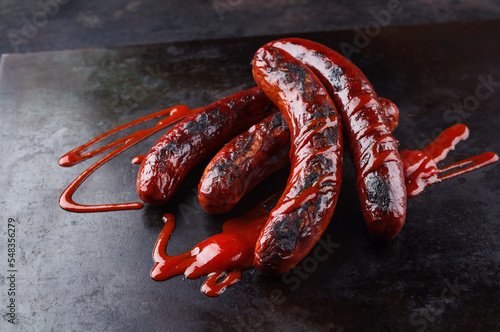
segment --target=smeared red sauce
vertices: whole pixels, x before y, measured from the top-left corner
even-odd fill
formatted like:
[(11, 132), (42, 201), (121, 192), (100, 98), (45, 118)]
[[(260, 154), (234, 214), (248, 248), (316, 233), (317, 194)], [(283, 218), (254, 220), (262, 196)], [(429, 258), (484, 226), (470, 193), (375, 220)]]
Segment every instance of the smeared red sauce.
[[(73, 212), (99, 212), (123, 210), (138, 209), (142, 208), (143, 204), (138, 202), (130, 203), (87, 205), (79, 204), (73, 201), (72, 196), (79, 186), (98, 168), (119, 154), (142, 140), (182, 119), (186, 116), (196, 112), (201, 109), (190, 110), (187, 106), (179, 105), (146, 116), (115, 128), (95, 138), (83, 145), (67, 153), (59, 159), (59, 165), (65, 167), (69, 167), (110, 149), (115, 148), (79, 175), (62, 193), (59, 200), (59, 204), (63, 209)], [(89, 147), (109, 136), (127, 128), (137, 125), (146, 121), (166, 116), (151, 128), (137, 131), (125, 137), (116, 140), (104, 146), (88, 152), (84, 153)], [(136, 157), (133, 161), (137, 158), (140, 163), (140, 157)]]
[[(257, 240), (269, 217), (263, 203), (258, 205), (241, 217), (229, 220), (223, 224), (222, 233), (214, 235), (198, 244), (190, 251), (176, 256), (169, 256), (166, 251), (168, 242), (175, 227), (174, 215), (168, 213), (163, 217), (165, 224), (159, 236), (153, 251), (154, 266), (151, 272), (152, 280), (161, 281), (183, 274), (190, 279), (208, 276), (200, 291), (212, 298), (223, 293), (225, 289), (241, 280), (243, 271), (253, 267), (254, 253)], [(85, 179), (89, 177), (97, 168), (138, 142), (201, 109), (190, 110), (187, 106), (180, 105), (154, 113), (118, 127), (103, 134), (64, 155), (59, 161), (60, 165), (65, 167), (72, 166), (107, 150), (113, 149), (76, 178), (60, 196), (59, 204), (63, 209), (74, 212), (98, 212), (137, 209), (144, 207), (142, 203), (133, 203), (84, 205), (76, 203), (72, 200), (72, 195)], [(495, 153), (487, 152), (452, 164), (441, 169), (437, 166), (458, 143), (468, 137), (469, 131), (465, 125), (459, 124), (447, 129), (432, 142), (420, 151), (402, 150), (400, 154), (404, 164), (406, 184), (409, 197), (414, 197), (423, 191), (426, 186), (469, 172), (497, 161), (498, 157)], [(140, 130), (123, 138), (118, 139), (100, 148), (84, 153), (88, 148), (105, 138), (124, 129), (163, 116), (167, 116), (150, 129)], [(282, 206), (283, 212), (295, 209), (317, 193), (307, 188), (299, 196)], [(144, 154), (131, 159), (133, 164), (141, 164)]]
[(207, 275), (208, 277), (201, 288), (202, 292), (208, 296), (213, 297), (220, 295), (225, 289), (239, 281), (242, 276), (241, 271), (252, 268), (253, 264), (255, 246), (258, 237), (269, 216), (263, 205), (258, 205), (239, 218), (227, 220), (223, 225), (221, 233), (213, 236), (196, 245), (191, 251), (175, 256), (169, 256), (166, 252), (168, 242), (175, 227), (175, 217), (171, 214), (166, 214), (163, 218), (165, 224), (159, 236), (153, 252), (153, 257), (155, 264), (151, 272), (152, 280), (161, 281), (183, 274), (188, 278), (192, 279)]
[(452, 164), (446, 167), (439, 169), (437, 164), (445, 159), (449, 151), (453, 150), (458, 143), (469, 137), (469, 130), (464, 124), (457, 124), (445, 130), (432, 142), (420, 151), (402, 150), (400, 154), (404, 164), (406, 185), (408, 193), (408, 197), (414, 197), (422, 192), (424, 188), (430, 185), (477, 169), (495, 162), (498, 160), (498, 155), (491, 152), (487, 152)]

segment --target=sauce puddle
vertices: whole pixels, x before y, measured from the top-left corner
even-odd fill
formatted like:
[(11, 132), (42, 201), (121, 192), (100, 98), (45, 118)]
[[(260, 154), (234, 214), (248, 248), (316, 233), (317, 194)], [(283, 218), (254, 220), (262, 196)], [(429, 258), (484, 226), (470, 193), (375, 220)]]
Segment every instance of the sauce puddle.
[(268, 219), (269, 214), (263, 205), (259, 204), (248, 212), (240, 217), (228, 220), (222, 225), (222, 233), (217, 234), (197, 244), (191, 251), (175, 256), (170, 256), (166, 253), (168, 241), (175, 227), (175, 217), (169, 213), (165, 214), (163, 218), (165, 224), (159, 236), (153, 252), (153, 257), (155, 264), (151, 272), (152, 280), (161, 281), (183, 274), (188, 278), (192, 279), (207, 275), (208, 277), (201, 287), (201, 291), (208, 296), (213, 297), (220, 295), (227, 288), (242, 279), (241, 271), (253, 268), (254, 252), (256, 243), (261, 231)]

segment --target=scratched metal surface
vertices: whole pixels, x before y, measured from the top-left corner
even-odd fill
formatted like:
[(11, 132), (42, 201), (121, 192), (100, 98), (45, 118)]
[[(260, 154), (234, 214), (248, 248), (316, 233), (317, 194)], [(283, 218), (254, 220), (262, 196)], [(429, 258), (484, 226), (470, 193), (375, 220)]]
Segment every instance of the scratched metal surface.
[[(472, 330), (500, 330), (500, 249), (498, 245), (500, 212), (500, 166), (494, 165), (433, 186), (409, 201), (407, 223), (398, 238), (385, 245), (372, 240), (364, 227), (355, 190), (352, 166), (347, 160), (341, 197), (331, 224), (322, 239), (326, 246), (318, 248), (299, 269), (283, 277), (266, 278), (253, 271), (245, 271), (242, 281), (217, 298), (208, 298), (198, 291), (204, 279), (185, 280), (181, 277), (159, 283), (150, 280), (151, 252), (162, 225), (161, 214), (173, 211), (179, 219), (168, 250), (172, 254), (184, 252), (205, 238), (218, 232), (223, 221), (251, 207), (263, 194), (286, 181), (286, 170), (262, 184), (228, 216), (215, 217), (205, 214), (196, 202), (195, 189), (203, 168), (198, 168), (167, 207), (124, 212), (77, 214), (64, 211), (57, 206), (58, 195), (92, 160), (67, 169), (59, 167), (56, 160), (65, 152), (114, 127), (160, 109), (182, 103), (194, 108), (253, 85), (249, 63), (256, 49), (271, 38), (255, 38), (26, 54), (2, 56), (0, 79), (1, 144), (2, 170), (0, 174), (1, 198), (0, 282), (1, 328), (24, 331), (40, 330), (143, 331), (237, 330), (312, 331), (384, 330), (389, 331)], [(400, 124), (395, 134), (403, 148), (419, 149), (440, 130), (460, 121), (470, 127), (472, 135), (448, 156), (447, 163), (486, 151), (500, 152), (499, 128), (500, 80), (500, 25), (499, 21), (472, 22), (387, 28), (364, 42), (354, 31), (321, 32), (302, 35), (339, 50), (349, 44), (357, 49), (352, 58), (372, 82), (379, 94), (394, 101), (401, 108)], [(146, 152), (159, 135), (134, 147), (98, 170), (76, 193), (75, 201), (89, 203), (136, 201), (135, 182), (137, 167), (129, 162), (132, 157)], [(8, 324), (5, 312), (9, 300), (7, 276), (7, 219), (16, 220), (16, 325)]]

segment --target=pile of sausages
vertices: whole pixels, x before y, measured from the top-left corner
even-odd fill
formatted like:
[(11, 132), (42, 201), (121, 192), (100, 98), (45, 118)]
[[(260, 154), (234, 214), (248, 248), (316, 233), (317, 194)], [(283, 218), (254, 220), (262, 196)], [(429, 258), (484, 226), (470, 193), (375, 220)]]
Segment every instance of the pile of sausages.
[(344, 138), (356, 169), (357, 187), (365, 222), (371, 234), (382, 240), (391, 240), (400, 232), (405, 220), (407, 195), (405, 185), (403, 164), (398, 151), (398, 144), (392, 133), (397, 123), (399, 111), (393, 103), (377, 96), (369, 81), (353, 63), (325, 46), (308, 40), (291, 38), (271, 42), (260, 48), (253, 58), (253, 77), (259, 86), (216, 101), (172, 127), (152, 148), (141, 164), (137, 182), (137, 191), (142, 201), (155, 206), (162, 205), (170, 199), (191, 170), (208, 157), (215, 155), (205, 170), (199, 185), (198, 199), (202, 207), (209, 213), (226, 213), (248, 192), (263, 179), (291, 162), (291, 172), (284, 192), (273, 210), (256, 243), (254, 265), (264, 275), (277, 275), (291, 269), (306, 256), (320, 238), (332, 218), (341, 186)]

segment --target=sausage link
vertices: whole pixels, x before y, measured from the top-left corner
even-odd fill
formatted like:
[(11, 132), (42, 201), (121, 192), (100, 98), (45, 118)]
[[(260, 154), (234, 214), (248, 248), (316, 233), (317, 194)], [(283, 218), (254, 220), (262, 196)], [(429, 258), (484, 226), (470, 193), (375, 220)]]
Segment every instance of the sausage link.
[(272, 113), (274, 107), (260, 88), (256, 87), (221, 99), (205, 107), (201, 111), (186, 118), (174, 126), (158, 140), (145, 157), (140, 167), (137, 182), (137, 191), (140, 199), (151, 205), (156, 206), (166, 203), (174, 194), (189, 172), (205, 159), (214, 154), (227, 142), (246, 129)]
[(397, 122), (397, 108), (390, 102), (379, 99), (369, 81), (354, 64), (336, 52), (320, 44), (306, 40), (294, 38), (275, 41), (267, 44), (287, 52), (307, 66), (315, 73), (325, 86), (333, 100), (341, 116), (345, 135), (356, 171), (357, 177), (357, 187), (365, 222), (370, 232), (376, 237), (383, 240), (391, 240), (397, 235), (403, 226), (406, 214), (406, 203), (407, 195), (405, 186), (403, 165), (398, 150), (398, 144), (391, 132)]
[(205, 169), (198, 188), (198, 199), (200, 204), (207, 212), (215, 214), (224, 213), (232, 209), (240, 199), (266, 177), (283, 168), (289, 163), (290, 136), (287, 124), (280, 113), (277, 111), (235, 138), (221, 149)]
[(305, 257), (322, 235), (330, 221), (336, 205), (341, 183), (342, 161), (342, 140), (340, 120), (334, 104), (325, 88), (316, 76), (310, 70), (284, 51), (271, 47), (263, 47), (258, 50), (254, 57), (253, 66), (253, 75), (256, 82), (279, 109), (290, 128), (291, 141), (290, 158), (292, 165), (291, 172), (284, 192), (270, 216), (257, 241), (255, 254), (254, 265), (263, 275), (277, 275), (289, 270)]

